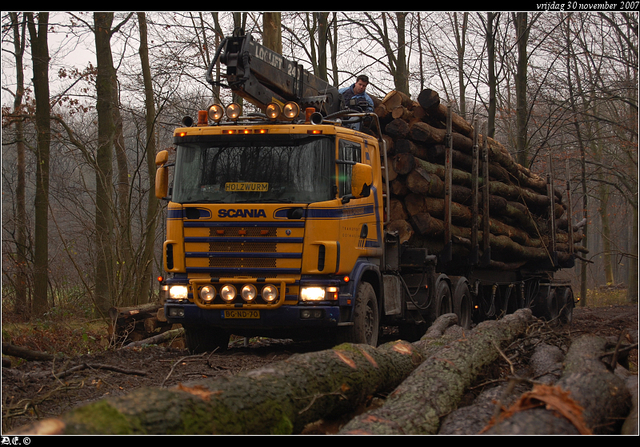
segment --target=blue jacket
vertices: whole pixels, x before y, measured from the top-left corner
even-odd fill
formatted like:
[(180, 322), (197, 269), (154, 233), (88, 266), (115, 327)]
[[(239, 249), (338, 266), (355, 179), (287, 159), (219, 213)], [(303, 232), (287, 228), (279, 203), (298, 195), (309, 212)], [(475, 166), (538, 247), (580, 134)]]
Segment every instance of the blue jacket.
[(353, 88), (355, 85), (355, 83), (348, 87), (343, 88), (338, 91), (343, 95), (344, 103), (348, 105), (349, 100), (355, 98), (356, 100), (360, 99), (364, 99), (369, 105), (370, 109), (365, 111), (373, 111), (374, 105), (372, 98), (366, 93), (366, 91), (360, 94), (356, 95), (354, 93)]

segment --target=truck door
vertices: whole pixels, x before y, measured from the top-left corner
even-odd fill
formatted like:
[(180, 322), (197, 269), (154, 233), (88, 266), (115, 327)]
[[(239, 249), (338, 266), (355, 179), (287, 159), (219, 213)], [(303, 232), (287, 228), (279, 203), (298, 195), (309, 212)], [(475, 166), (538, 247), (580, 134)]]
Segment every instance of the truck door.
[(353, 163), (360, 163), (371, 164), (368, 152), (363, 152), (363, 143), (342, 138), (338, 140), (337, 157), (338, 196), (343, 200), (339, 232), (340, 242), (340, 260), (339, 273), (346, 273), (351, 272), (358, 258), (367, 255), (370, 248), (377, 244), (377, 222), (373, 191), (366, 197), (345, 200), (351, 193), (351, 179), (353, 167)]

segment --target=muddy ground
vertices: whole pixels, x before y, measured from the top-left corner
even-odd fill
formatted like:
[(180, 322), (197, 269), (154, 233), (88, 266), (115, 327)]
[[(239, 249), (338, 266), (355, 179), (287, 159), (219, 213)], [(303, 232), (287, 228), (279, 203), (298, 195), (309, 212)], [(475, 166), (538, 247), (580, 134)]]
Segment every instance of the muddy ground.
[[(2, 432), (5, 433), (38, 419), (59, 415), (74, 407), (108, 396), (127, 394), (134, 389), (142, 387), (169, 387), (198, 378), (212, 378), (232, 375), (244, 370), (254, 369), (270, 363), (286, 359), (293, 354), (322, 348), (309, 344), (300, 344), (285, 340), (260, 339), (245, 346), (243, 339), (236, 339), (226, 353), (208, 353), (201, 355), (191, 355), (184, 349), (159, 346), (113, 350), (59, 361), (30, 361), (11, 368), (2, 367)], [(638, 306), (611, 306), (595, 308), (575, 308), (572, 325), (559, 329), (564, 337), (576, 337), (585, 333), (590, 333), (617, 338), (623, 331), (630, 333), (632, 342), (637, 343), (638, 325)], [(630, 369), (635, 375), (638, 371), (636, 350), (632, 353)], [(392, 333), (386, 336), (390, 339), (394, 337)]]

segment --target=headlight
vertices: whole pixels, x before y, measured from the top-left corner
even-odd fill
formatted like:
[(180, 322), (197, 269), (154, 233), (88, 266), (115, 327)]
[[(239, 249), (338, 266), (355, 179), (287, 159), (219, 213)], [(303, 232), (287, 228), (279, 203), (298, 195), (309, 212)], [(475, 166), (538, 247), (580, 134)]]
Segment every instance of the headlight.
[(267, 302), (269, 303), (273, 302), (277, 299), (278, 293), (277, 289), (275, 286), (268, 284), (263, 287), (261, 291), (262, 298)]
[(236, 103), (231, 103), (233, 104), (228, 105), (226, 109), (226, 113), (228, 118), (232, 120), (237, 120), (240, 115), (240, 105)]
[(244, 285), (241, 291), (241, 295), (244, 300), (248, 302), (249, 302), (253, 301), (256, 297), (257, 293), (256, 287), (250, 284), (246, 284), (248, 285)]
[(224, 111), (222, 107), (218, 104), (214, 104), (209, 107), (208, 112), (208, 116), (210, 120), (217, 122), (221, 120), (224, 114)]
[(216, 295), (216, 291), (214, 287), (209, 285), (204, 285), (200, 290), (199, 295), (203, 302), (207, 303), (212, 302)]
[(271, 103), (267, 106), (266, 110), (266, 114), (268, 118), (273, 120), (277, 119), (281, 112), (281, 108), (279, 104), (275, 103)]
[(293, 102), (289, 102), (285, 104), (283, 111), (284, 116), (288, 119), (294, 120), (300, 113), (300, 108), (298, 104)]
[(300, 296), (303, 301), (319, 301), (325, 299), (325, 289), (322, 287), (302, 287), (300, 291)]
[(236, 289), (233, 285), (229, 284), (223, 286), (220, 290), (220, 295), (223, 300), (227, 302), (231, 302), (236, 297), (236, 293), (237, 293)]
[(181, 285), (175, 285), (170, 287), (169, 291), (169, 295), (171, 299), (187, 300), (188, 296), (188, 290), (187, 286)]

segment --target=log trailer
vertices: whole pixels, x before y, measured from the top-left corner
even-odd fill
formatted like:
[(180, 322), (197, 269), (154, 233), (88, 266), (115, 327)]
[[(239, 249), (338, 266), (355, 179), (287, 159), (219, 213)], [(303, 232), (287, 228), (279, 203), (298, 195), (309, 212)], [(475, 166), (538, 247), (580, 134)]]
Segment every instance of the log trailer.
[[(547, 317), (569, 319), (574, 303), (570, 286), (552, 279), (557, 263), (536, 271), (503, 271), (492, 268), (488, 247), (481, 255), (454, 260), (449, 249), (438, 254), (400, 242), (397, 232), (386, 229), (389, 220), (389, 185), (384, 174), (389, 162), (377, 115), (345, 106), (337, 89), (257, 42), (248, 34), (236, 33), (223, 41), (207, 71), (207, 80), (214, 85), (212, 72), (218, 59), (227, 67), (224, 86), (257, 106), (261, 113), (244, 116), (235, 102), (224, 109), (219, 104), (199, 112), (197, 123), (187, 119), (174, 131), (175, 159), (170, 162), (167, 150), (157, 154), (156, 196), (168, 200), (163, 260), (165, 273), (160, 285), (165, 314), (170, 322), (183, 324), (188, 348), (194, 353), (227, 347), (231, 335), (355, 342), (376, 345), (381, 327), (399, 327), (402, 337), (416, 340), (439, 314), (456, 312), (463, 327), (528, 305)], [(353, 130), (349, 123), (369, 119), (375, 132)], [(169, 166), (174, 170), (169, 189)]]

